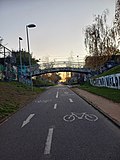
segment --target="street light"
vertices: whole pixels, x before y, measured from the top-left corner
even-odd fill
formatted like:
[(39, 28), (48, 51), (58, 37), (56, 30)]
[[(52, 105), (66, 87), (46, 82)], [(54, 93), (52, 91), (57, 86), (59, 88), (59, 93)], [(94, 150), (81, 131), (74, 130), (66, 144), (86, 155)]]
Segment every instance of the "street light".
[(78, 67), (79, 69), (79, 55), (77, 55)]
[(26, 25), (26, 29), (27, 37), (27, 43), (29, 56), (29, 67), (31, 67), (31, 59), (30, 54), (31, 56), (30, 52), (29, 39), (28, 28), (33, 28), (37, 26), (34, 24), (28, 24), (30, 25)]
[(21, 73), (21, 77), (22, 75), (22, 62), (21, 49), (21, 45), (20, 41), (23, 40), (20, 36), (19, 39), (19, 49), (20, 59), (20, 63)]
[[(30, 71), (31, 67), (31, 56), (30, 52), (29, 39), (28, 28), (33, 28), (37, 26), (34, 24), (28, 24), (30, 25), (26, 25), (26, 29), (27, 39), (27, 43), (29, 56), (29, 70), (30, 74), (31, 84), (32, 86), (32, 76)], [(32, 87), (32, 89), (33, 89), (33, 88)]]

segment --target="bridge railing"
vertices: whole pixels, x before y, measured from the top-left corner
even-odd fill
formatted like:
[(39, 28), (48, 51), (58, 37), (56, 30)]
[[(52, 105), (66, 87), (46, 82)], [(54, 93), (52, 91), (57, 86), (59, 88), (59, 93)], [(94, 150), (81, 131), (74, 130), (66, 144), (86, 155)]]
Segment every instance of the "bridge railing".
[(0, 80), (9, 80), (7, 81), (12, 80), (16, 80), (17, 78), (17, 67), (13, 64), (15, 64), (16, 60), (15, 56), (13, 55), (11, 50), (1, 44), (0, 45)]
[(88, 74), (91, 73), (91, 70), (86, 68), (79, 68), (65, 67), (58, 67), (60, 68), (56, 68), (42, 69), (43, 70), (39, 69), (32, 72), (32, 76), (44, 74), (48, 73), (59, 72), (73, 72), (84, 73)]

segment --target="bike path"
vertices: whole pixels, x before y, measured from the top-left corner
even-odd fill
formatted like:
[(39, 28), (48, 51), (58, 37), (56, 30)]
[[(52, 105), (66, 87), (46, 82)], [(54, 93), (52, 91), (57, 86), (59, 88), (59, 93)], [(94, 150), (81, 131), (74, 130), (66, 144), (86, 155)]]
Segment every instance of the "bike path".
[[(50, 89), (42, 94), (35, 100), (31, 103), (26, 106), (19, 111), (14, 114), (8, 121), (0, 125), (0, 160), (24, 160), (22, 159), (29, 160), (37, 160), (42, 159), (40, 158), (44, 156), (44, 152), (46, 139), (48, 132), (49, 127), (53, 124), (54, 120), (49, 113), (49, 110), (52, 110), (54, 104), (52, 100), (55, 98), (56, 92), (56, 91)], [(22, 128), (21, 128), (23, 123), (27, 118), (30, 114), (35, 114), (28, 124), (27, 124)]]
[[(51, 154), (51, 159), (68, 159), (73, 160), (73, 159), (77, 160), (82, 159), (93, 159), (102, 160), (102, 159), (106, 160), (111, 159), (109, 158), (118, 160), (120, 158), (120, 154), (119, 152), (120, 146), (118, 140), (120, 138), (119, 133), (120, 133), (117, 127), (116, 127), (110, 122), (102, 115), (91, 106), (82, 99), (77, 96), (76, 94), (72, 95), (72, 96), (68, 94), (68, 96), (60, 96), (59, 99), (58, 107), (57, 111), (60, 115), (57, 114), (55, 125), (56, 127), (54, 131), (53, 142)], [(95, 122), (91, 122), (84, 119), (80, 120), (79, 119), (75, 119), (75, 121), (71, 122), (66, 122), (60, 117), (65, 117), (63, 116), (71, 113), (72, 112), (80, 113), (84, 112), (91, 113), (97, 116), (98, 120)], [(73, 101), (74, 102), (70, 103), (67, 102), (70, 97)], [(71, 94), (72, 93), (69, 89), (69, 93)]]
[[(54, 87), (50, 89), (41, 95), (37, 99), (27, 106), (23, 108), (9, 119), (7, 122), (3, 123), (0, 127), (0, 160), (34, 160), (62, 160), (60, 159), (67, 160), (65, 159), (74, 160), (95, 159), (100, 160), (104, 159), (105, 160), (111, 159), (116, 160), (120, 160), (120, 155), (119, 151), (120, 147), (120, 136), (118, 128), (111, 123), (106, 118), (93, 108), (86, 102), (73, 92), (69, 89), (63, 86), (64, 87)], [(81, 113), (84, 112), (93, 114), (97, 116), (98, 120), (95, 122), (91, 122), (83, 118), (82, 120), (76, 119), (72, 122), (65, 122), (62, 118), (66, 115), (71, 114), (71, 112)], [(24, 121), (27, 121), (27, 117), (32, 114), (36, 114), (32, 118), (28, 120), (29, 121), (22, 129), (21, 127)]]

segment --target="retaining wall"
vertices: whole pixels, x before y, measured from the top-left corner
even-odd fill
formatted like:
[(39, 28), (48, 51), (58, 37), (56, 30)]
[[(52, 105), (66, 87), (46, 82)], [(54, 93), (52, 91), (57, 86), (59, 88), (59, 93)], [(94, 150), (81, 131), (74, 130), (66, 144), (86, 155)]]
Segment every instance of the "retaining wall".
[(120, 89), (120, 73), (116, 74), (114, 74), (101, 77), (97, 78), (91, 78), (90, 80), (90, 84), (94, 86), (103, 87), (113, 88), (116, 89)]

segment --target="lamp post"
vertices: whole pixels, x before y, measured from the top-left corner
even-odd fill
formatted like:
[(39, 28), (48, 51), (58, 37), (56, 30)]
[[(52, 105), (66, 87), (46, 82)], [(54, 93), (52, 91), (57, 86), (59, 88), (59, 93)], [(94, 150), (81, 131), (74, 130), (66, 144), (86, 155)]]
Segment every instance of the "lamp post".
[(79, 69), (79, 55), (77, 55), (78, 67)]
[(37, 26), (34, 24), (28, 24), (30, 25), (26, 25), (26, 29), (27, 39), (27, 43), (29, 56), (29, 69), (31, 82), (32, 89), (33, 89), (32, 80), (32, 76), (30, 71), (31, 67), (31, 57), (30, 50), (29, 39), (28, 28), (33, 28)]
[(20, 63), (21, 75), (20, 75), (22, 78), (22, 62), (21, 49), (21, 45), (20, 41), (23, 40), (20, 36), (19, 39), (19, 49), (20, 59)]

